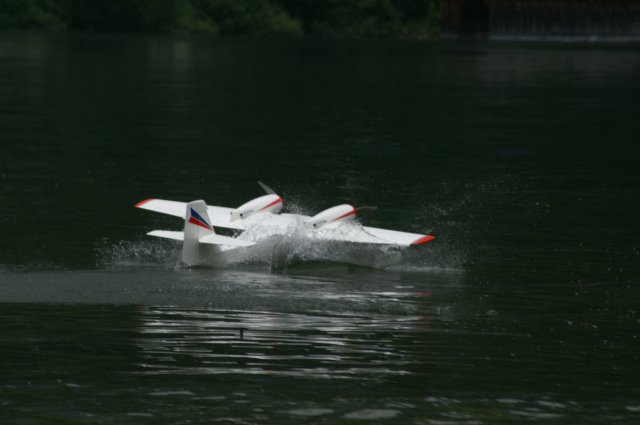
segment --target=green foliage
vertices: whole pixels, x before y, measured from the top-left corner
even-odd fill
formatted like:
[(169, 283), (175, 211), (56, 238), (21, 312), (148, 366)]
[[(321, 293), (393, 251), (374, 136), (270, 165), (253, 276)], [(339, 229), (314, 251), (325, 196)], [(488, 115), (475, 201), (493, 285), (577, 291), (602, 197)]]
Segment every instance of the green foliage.
[(281, 0), (284, 7), (293, 17), (300, 20), (305, 34), (314, 35), (349, 36), (361, 37), (366, 36), (417, 36), (427, 37), (437, 33), (439, 20), (437, 16), (439, 5), (439, 0), (285, 0)]
[(426, 18), (426, 25), (430, 32), (430, 36), (436, 36), (440, 34), (440, 27), (441, 17), (439, 1), (435, 0), (428, 0), (428, 8)]
[(60, 9), (54, 0), (0, 0), (0, 29), (63, 29), (66, 25), (60, 15)]
[(291, 18), (283, 8), (276, 3), (266, 0), (193, 0), (193, 5), (200, 15), (205, 17), (216, 25), (222, 34), (272, 34), (301, 35), (301, 28), (299, 22)]
[(219, 33), (219, 28), (211, 18), (202, 13), (196, 6), (197, 0), (193, 1), (183, 0), (177, 24), (176, 30), (184, 32), (197, 33)]
[(434, 0), (0, 0), (0, 29), (64, 29), (90, 31), (161, 32), (205, 32), (235, 35), (247, 34), (260, 35), (285, 35), (290, 36), (311, 35), (360, 37), (371, 36), (384, 37), (393, 36), (430, 37), (437, 33), (439, 22), (439, 0)]
[(127, 31), (160, 32), (170, 31), (176, 28), (180, 17), (181, 4), (183, 8), (186, 0), (111, 0), (107, 1), (101, 0), (59, 0), (59, 3), (65, 12), (71, 29), (95, 31)]

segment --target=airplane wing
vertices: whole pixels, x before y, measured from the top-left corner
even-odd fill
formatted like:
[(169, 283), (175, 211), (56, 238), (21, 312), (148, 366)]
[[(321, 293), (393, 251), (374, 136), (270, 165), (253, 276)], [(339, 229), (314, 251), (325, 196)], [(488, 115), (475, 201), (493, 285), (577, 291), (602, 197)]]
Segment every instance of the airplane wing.
[(310, 237), (322, 240), (331, 240), (355, 243), (387, 245), (406, 246), (419, 245), (435, 239), (433, 236), (396, 231), (385, 229), (363, 226), (358, 223), (351, 222), (340, 224), (334, 227), (325, 227), (316, 231)]
[(435, 237), (430, 235), (418, 234), (371, 227), (363, 226), (364, 231), (382, 240), (390, 242), (397, 245), (407, 246), (414, 245), (420, 245), (431, 241), (435, 239)]
[(251, 240), (255, 240), (274, 235), (290, 235), (325, 241), (338, 241), (355, 243), (389, 245), (406, 246), (419, 245), (435, 240), (434, 236), (363, 226), (356, 221), (340, 222), (322, 227), (318, 229), (310, 228), (305, 225), (311, 217), (304, 215), (282, 213), (284, 214), (257, 214), (245, 220), (246, 232), (242, 235)]
[[(182, 218), (184, 219), (186, 215), (186, 202), (173, 201), (150, 198), (142, 201), (136, 204), (135, 207)], [(213, 227), (219, 227), (228, 228), (236, 230), (246, 230), (246, 225), (241, 221), (230, 222), (232, 208), (212, 206), (207, 205), (207, 211)]]
[[(247, 231), (244, 238), (255, 241), (274, 235), (284, 235), (302, 232), (305, 237), (320, 240), (370, 244), (394, 245), (403, 246), (420, 245), (432, 241), (435, 237), (428, 235), (418, 234), (364, 226), (356, 222), (338, 222), (329, 224), (317, 229), (313, 228), (307, 228), (303, 225), (312, 218), (306, 215), (292, 214), (279, 214), (265, 213), (255, 214), (242, 220), (231, 221), (231, 213), (236, 210), (230, 208), (207, 205), (207, 212), (212, 226)], [(187, 203), (158, 199), (148, 199), (137, 203), (135, 207), (178, 217), (185, 219)], [(162, 237), (171, 237), (167, 234)], [(206, 243), (209, 241), (200, 241)]]
[[(231, 213), (235, 210), (231, 208), (207, 205), (207, 212), (212, 226), (226, 228), (236, 230), (244, 230), (257, 224), (271, 227), (275, 230), (283, 231), (294, 225), (301, 219), (303, 220), (308, 218), (308, 216), (293, 214), (274, 214), (268, 213), (256, 214), (243, 220), (239, 220), (231, 221)], [(182, 202), (150, 198), (137, 203), (134, 207), (170, 215), (184, 219), (186, 215), (186, 210), (187, 202)]]
[(140, 201), (134, 207), (148, 210), (160, 213), (171, 215), (182, 218), (185, 218), (186, 214), (186, 207), (187, 203), (183, 202), (171, 201), (151, 198)]

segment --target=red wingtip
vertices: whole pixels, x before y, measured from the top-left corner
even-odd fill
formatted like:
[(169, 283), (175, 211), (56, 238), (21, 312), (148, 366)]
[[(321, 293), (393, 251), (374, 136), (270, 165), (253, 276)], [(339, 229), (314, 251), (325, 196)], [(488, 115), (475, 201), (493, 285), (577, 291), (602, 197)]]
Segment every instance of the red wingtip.
[(134, 205), (134, 207), (139, 208), (141, 207), (148, 202), (153, 200), (155, 198), (149, 198), (144, 200), (143, 200)]
[(435, 238), (435, 236), (427, 235), (414, 241), (411, 245), (419, 245), (427, 243), (433, 241)]

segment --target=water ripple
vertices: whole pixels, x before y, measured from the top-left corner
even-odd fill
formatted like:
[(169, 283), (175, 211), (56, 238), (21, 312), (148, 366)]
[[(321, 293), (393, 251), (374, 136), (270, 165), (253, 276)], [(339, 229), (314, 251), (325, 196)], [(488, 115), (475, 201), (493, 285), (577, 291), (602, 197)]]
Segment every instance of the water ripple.
[(408, 367), (415, 361), (410, 350), (392, 343), (391, 335), (399, 336), (414, 330), (420, 318), (388, 316), (298, 314), (290, 313), (252, 313), (229, 311), (198, 310), (163, 307), (161, 308), (141, 308), (140, 338), (136, 341), (141, 357), (139, 374), (256, 374), (326, 378), (351, 378), (379, 380), (386, 376), (411, 374)]

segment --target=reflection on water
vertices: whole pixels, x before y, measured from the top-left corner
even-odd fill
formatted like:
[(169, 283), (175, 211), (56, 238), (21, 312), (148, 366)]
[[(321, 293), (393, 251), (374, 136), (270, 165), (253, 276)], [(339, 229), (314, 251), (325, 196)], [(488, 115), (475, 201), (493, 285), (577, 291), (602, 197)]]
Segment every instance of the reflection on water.
[[(274, 376), (295, 376), (309, 378), (352, 379), (376, 381), (384, 380), (389, 375), (410, 374), (409, 365), (417, 362), (415, 348), (410, 344), (417, 342), (415, 333), (424, 321), (420, 316), (367, 316), (355, 314), (282, 314), (267, 312), (228, 312), (160, 307), (145, 307), (140, 310), (142, 325), (137, 343), (143, 358), (143, 374), (256, 374)], [(389, 297), (406, 297), (406, 294), (389, 294)]]
[[(83, 278), (81, 273), (26, 273), (12, 283), (11, 274), (3, 271), (3, 298), (15, 283), (22, 288), (22, 304), (0, 304), (0, 319), (4, 324), (0, 392), (0, 419), (48, 417), (70, 422), (93, 418), (99, 422), (136, 423), (161, 420), (179, 422), (186, 417), (193, 423), (211, 423), (212, 417), (251, 423), (297, 423), (308, 418), (327, 423), (358, 421), (459, 424), (540, 421), (575, 423), (596, 416), (603, 422), (634, 423), (632, 419), (640, 412), (638, 391), (628, 386), (637, 374), (637, 354), (631, 349), (637, 336), (626, 333), (639, 319), (628, 298), (610, 299), (606, 308), (597, 306), (608, 288), (575, 289), (568, 292), (558, 287), (542, 301), (535, 291), (504, 295), (490, 289), (449, 284), (456, 276), (422, 273), (388, 273), (388, 279), (381, 279), (379, 271), (356, 270), (350, 273), (321, 265), (285, 275), (270, 275), (247, 271), (179, 271), (160, 274), (94, 273)], [(112, 305), (75, 304), (82, 299), (105, 298), (114, 291)], [(56, 290), (64, 303), (33, 303), (41, 297), (51, 297)]]
[[(431, 310), (432, 289), (444, 289), (452, 277), (417, 273), (381, 272), (319, 264), (276, 275), (248, 270), (175, 270), (153, 271), (4, 273), (3, 299), (23, 302), (19, 304), (1, 304), (0, 317), (13, 330), (3, 336), (14, 345), (15, 357), (4, 355), (4, 386), (0, 388), (0, 400), (15, 414), (26, 415), (30, 412), (60, 419), (87, 418), (133, 424), (148, 419), (189, 417), (193, 423), (210, 423), (212, 417), (224, 417), (236, 421), (269, 421), (297, 423), (302, 418), (381, 420), (391, 419), (420, 408), (396, 394), (387, 401), (377, 401), (376, 392), (391, 393), (405, 386), (400, 380), (413, 376), (422, 379), (420, 366), (434, 321), (455, 319), (447, 301), (440, 300), (436, 309)], [(355, 389), (359, 395), (336, 395), (336, 386)], [(97, 300), (110, 299), (110, 306), (79, 304)], [(44, 299), (53, 299), (60, 304), (33, 304)], [(23, 378), (26, 367), (31, 368), (28, 384)]]

